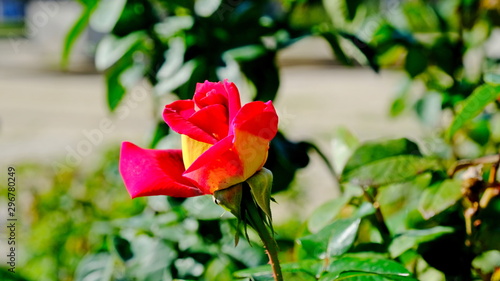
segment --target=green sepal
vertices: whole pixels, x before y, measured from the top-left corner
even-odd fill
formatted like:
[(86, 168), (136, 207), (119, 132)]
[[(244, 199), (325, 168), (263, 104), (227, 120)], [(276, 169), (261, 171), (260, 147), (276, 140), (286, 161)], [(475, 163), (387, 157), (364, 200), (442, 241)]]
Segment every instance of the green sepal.
[(220, 190), (214, 192), (214, 198), (216, 203), (233, 214), (238, 220), (242, 220), (241, 213), (241, 209), (243, 193), (243, 189), (242, 184), (238, 184), (228, 188)]
[(260, 208), (266, 215), (270, 222), (272, 221), (272, 217), (270, 205), (271, 197), (271, 192), (273, 180), (273, 175), (271, 171), (265, 168), (263, 168), (255, 174), (246, 181), (249, 185), (252, 196), (255, 201)]

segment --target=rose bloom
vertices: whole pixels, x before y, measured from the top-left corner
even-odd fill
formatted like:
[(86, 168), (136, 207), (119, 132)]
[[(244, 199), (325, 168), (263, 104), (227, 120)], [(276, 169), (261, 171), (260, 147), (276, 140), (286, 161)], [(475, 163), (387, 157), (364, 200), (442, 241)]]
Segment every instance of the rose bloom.
[(174, 149), (165, 150), (143, 149), (129, 142), (123, 142), (121, 149), (119, 169), (131, 198), (144, 196), (163, 195), (178, 197), (191, 197), (213, 193), (245, 181), (263, 167), (268, 155), (269, 143), (277, 132), (278, 118), (271, 101), (265, 102), (256, 101), (241, 106), (239, 92), (235, 85), (226, 80), (222, 82), (212, 82), (198, 83), (192, 100), (179, 100), (165, 106), (163, 114), (164, 121), (176, 132), (181, 134), (182, 150)]

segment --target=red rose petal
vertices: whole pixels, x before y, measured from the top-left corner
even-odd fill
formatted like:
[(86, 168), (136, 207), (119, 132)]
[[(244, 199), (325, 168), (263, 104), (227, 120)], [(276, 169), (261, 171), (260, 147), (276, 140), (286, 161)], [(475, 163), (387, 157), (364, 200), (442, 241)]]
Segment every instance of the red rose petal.
[(199, 189), (195, 187), (186, 179), (181, 176), (184, 171), (184, 166), (181, 153), (181, 150), (163, 150), (143, 149), (129, 142), (124, 142), (121, 148), (119, 169), (127, 189), (132, 198), (146, 196), (163, 195), (175, 197), (190, 197), (204, 195)]
[(245, 180), (261, 169), (265, 163), (268, 155), (269, 143), (277, 133), (278, 117), (271, 102), (266, 103), (260, 102), (253, 102), (243, 106), (243, 107), (238, 113), (233, 122), (234, 128), (234, 148), (239, 156), (244, 169), (243, 168)]
[(271, 101), (264, 103), (265, 102), (256, 101), (244, 105), (233, 120), (233, 126), (239, 130), (244, 131), (269, 141), (273, 139), (277, 132), (278, 128), (278, 117)]
[(206, 132), (188, 120), (195, 112), (193, 108), (194, 108), (194, 102), (191, 100), (179, 100), (165, 106), (163, 114), (164, 121), (177, 133), (186, 135), (198, 141), (213, 144), (217, 142), (217, 139), (212, 135)]
[(201, 129), (217, 139), (220, 140), (227, 136), (228, 132), (228, 122), (227, 112), (226, 108), (222, 105), (218, 104), (214, 104), (203, 108), (193, 114), (188, 120), (190, 122)]

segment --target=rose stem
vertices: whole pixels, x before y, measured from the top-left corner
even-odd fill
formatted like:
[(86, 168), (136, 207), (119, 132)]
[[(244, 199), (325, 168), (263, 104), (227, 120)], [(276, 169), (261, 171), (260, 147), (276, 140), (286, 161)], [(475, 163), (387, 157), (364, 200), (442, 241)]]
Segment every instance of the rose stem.
[(278, 257), (278, 249), (276, 241), (270, 232), (268, 227), (264, 223), (265, 218), (261, 215), (256, 206), (255, 202), (252, 200), (246, 204), (247, 206), (246, 210), (248, 213), (248, 221), (250, 226), (256, 230), (263, 243), (271, 265), (275, 281), (283, 281), (283, 276), (281, 270), (280, 263)]

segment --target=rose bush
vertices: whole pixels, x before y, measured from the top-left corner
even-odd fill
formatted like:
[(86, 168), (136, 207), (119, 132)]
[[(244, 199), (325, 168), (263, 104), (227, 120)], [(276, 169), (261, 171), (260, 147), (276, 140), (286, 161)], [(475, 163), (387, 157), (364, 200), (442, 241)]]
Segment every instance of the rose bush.
[(119, 169), (131, 198), (144, 196), (163, 195), (178, 197), (189, 197), (210, 194), (245, 181), (263, 167), (268, 155), (269, 144), (277, 132), (278, 117), (271, 101), (265, 102), (256, 101), (241, 106), (239, 92), (235, 85), (226, 80), (218, 83), (210, 82), (198, 83), (192, 100), (179, 100), (165, 106), (163, 114), (164, 121), (176, 132), (182, 135), (182, 149), (157, 150), (141, 148), (129, 142), (124, 142), (121, 148)]

